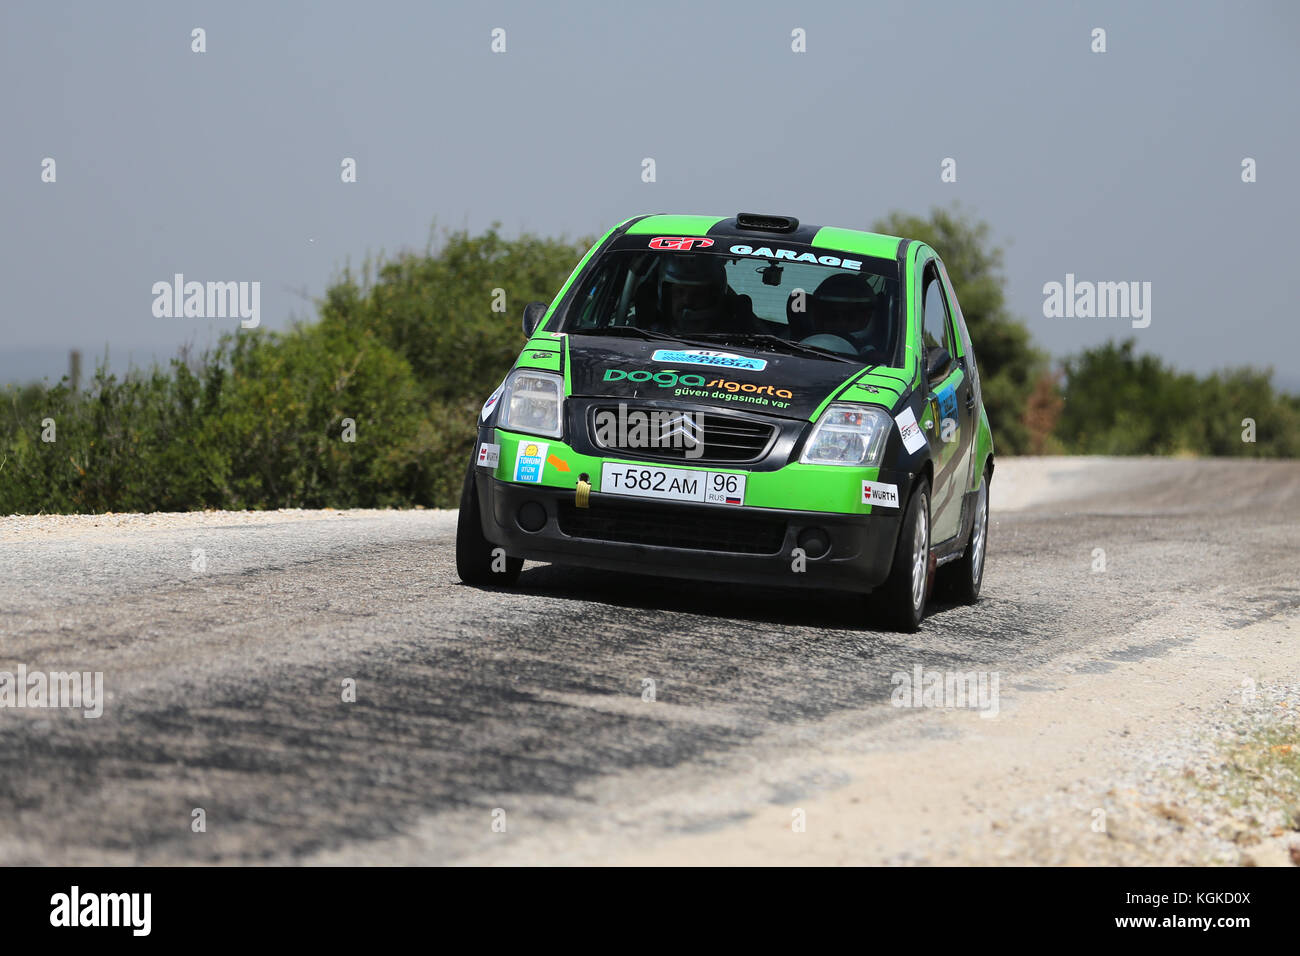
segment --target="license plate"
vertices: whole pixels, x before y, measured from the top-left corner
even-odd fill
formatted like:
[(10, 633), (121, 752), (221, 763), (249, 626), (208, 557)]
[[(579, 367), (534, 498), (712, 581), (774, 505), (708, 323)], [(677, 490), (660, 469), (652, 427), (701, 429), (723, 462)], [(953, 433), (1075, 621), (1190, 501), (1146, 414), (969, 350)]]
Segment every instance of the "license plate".
[(698, 470), (608, 463), (603, 463), (600, 490), (604, 493), (637, 497), (736, 505), (744, 505), (746, 475)]

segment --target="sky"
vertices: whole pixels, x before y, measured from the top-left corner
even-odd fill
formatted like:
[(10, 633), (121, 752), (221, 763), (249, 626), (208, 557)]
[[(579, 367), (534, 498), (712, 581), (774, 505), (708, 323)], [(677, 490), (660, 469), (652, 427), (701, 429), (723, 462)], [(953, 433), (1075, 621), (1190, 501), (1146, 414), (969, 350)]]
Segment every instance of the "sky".
[[(1300, 393), (1300, 326), (1294, 314), (1300, 197), (1300, 3), (1064, 3), (822, 2), (488, 3), (384, 2), (57, 3), (3, 0), (0, 24), (0, 382), (63, 374), (69, 349), (142, 365), (239, 329), (240, 319), (156, 316), (154, 283), (170, 280), (260, 282), (260, 326), (275, 329), (314, 315), (314, 302), (344, 267), (378, 254), (423, 248), (442, 227), (582, 238), (639, 213), (775, 212), (817, 224), (864, 228), (891, 210), (919, 213), (955, 203), (987, 224), (1004, 251), (1009, 307), (1055, 359), (1114, 338), (1135, 337), (1139, 350), (1196, 373), (1242, 364), (1274, 368), (1276, 384)], [(1149, 316), (1045, 316), (1045, 284), (1132, 281), (1149, 290)], [(356, 160), (356, 182), (342, 182), (343, 159)], [(205, 52), (193, 51), (195, 28), (204, 30)], [(1243, 182), (1244, 160), (1253, 160), (1255, 182)], [(645, 159), (654, 159), (654, 182), (643, 181)], [(504, 53), (492, 50), (496, 30), (504, 30)]]

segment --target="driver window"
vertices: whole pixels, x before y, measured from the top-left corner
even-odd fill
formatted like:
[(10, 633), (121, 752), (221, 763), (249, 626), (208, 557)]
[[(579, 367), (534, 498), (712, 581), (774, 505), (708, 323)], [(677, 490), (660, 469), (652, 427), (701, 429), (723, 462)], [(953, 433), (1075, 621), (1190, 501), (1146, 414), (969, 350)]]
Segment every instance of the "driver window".
[[(940, 347), (945, 348), (950, 356), (955, 355), (951, 339), (947, 308), (941, 289), (940, 280), (932, 263), (926, 267), (924, 274), (923, 313), (923, 335), (924, 355), (927, 359), (933, 349)], [(936, 381), (946, 376), (951, 369), (951, 358), (949, 363), (936, 374)]]

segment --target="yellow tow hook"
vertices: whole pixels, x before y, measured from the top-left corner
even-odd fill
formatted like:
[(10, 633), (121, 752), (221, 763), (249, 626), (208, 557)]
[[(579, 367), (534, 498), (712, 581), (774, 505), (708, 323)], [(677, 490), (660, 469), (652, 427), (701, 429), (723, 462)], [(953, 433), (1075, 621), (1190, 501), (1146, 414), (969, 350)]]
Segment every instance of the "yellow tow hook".
[(589, 508), (591, 485), (589, 481), (589, 475), (584, 473), (580, 476), (576, 486), (575, 499), (575, 506), (579, 508)]

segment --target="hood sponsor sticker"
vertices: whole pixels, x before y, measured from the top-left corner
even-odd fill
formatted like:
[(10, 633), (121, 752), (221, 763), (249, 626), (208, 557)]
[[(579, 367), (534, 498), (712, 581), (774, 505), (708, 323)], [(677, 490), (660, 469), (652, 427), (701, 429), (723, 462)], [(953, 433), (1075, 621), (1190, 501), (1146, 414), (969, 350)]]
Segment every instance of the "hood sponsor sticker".
[(477, 459), (477, 465), (495, 469), (499, 463), (500, 455), (500, 444), (485, 443), (480, 443)]
[(548, 453), (549, 443), (528, 441), (521, 441), (518, 445), (514, 468), (514, 481), (518, 482), (535, 483), (541, 483), (544, 466)]
[(777, 399), (792, 399), (792, 390), (779, 388), (771, 384), (761, 385), (718, 378), (706, 380), (706, 376), (693, 373), (685, 374), (675, 368), (654, 372), (643, 369), (629, 371), (618, 369), (605, 369), (602, 380), (606, 382), (627, 381), (637, 383), (652, 383), (661, 388), (672, 388), (674, 397), (703, 397), (726, 401), (748, 402), (782, 408), (788, 407), (788, 402), (772, 401), (762, 396), (771, 396)]
[(904, 446), (908, 453), (914, 453), (926, 445), (926, 439), (917, 422), (914, 413), (911, 408), (906, 408), (895, 417), (895, 418)]
[(484, 404), (481, 411), (481, 420), (485, 421), (491, 413), (502, 393), (504, 386), (504, 381), (489, 397)]
[(897, 485), (863, 480), (862, 485), (862, 503), (878, 507), (899, 508), (899, 498)]
[(701, 365), (713, 367), (758, 371), (764, 370), (767, 364), (766, 360), (736, 355), (731, 353), (698, 349), (684, 350), (660, 349), (651, 354), (654, 362)]

